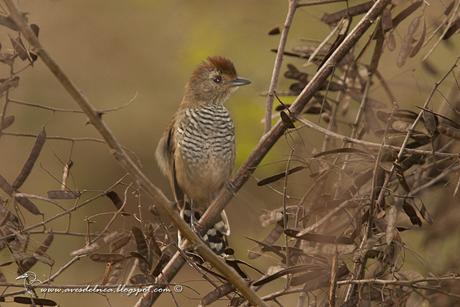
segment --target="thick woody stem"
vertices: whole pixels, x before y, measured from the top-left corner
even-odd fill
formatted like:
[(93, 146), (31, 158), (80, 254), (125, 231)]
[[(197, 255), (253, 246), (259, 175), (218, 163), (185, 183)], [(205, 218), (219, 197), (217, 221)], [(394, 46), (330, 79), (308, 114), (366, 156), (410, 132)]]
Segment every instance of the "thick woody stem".
[(161, 215), (170, 220), (193, 245), (198, 253), (215, 268), (223, 274), (227, 279), (231, 283), (246, 297), (251, 304), (258, 306), (267, 306), (235, 271), (219, 258), (200, 238), (179, 215), (175, 210), (174, 207), (164, 195), (159, 188), (155, 186), (133, 161), (100, 117), (98, 113), (82, 93), (43, 47), (14, 4), (12, 0), (4, 0), (11, 17), (31, 46), (35, 48), (37, 54), (66, 90), (88, 117), (90, 122), (98, 131), (104, 139), (118, 163), (138, 182), (154, 202)]
[(271, 129), (272, 114), (274, 95), (278, 84), (279, 76), (283, 59), (284, 52), (287, 41), (288, 33), (292, 23), (297, 6), (297, 0), (289, 0), (289, 4), (288, 11), (278, 46), (272, 74), (267, 96), (266, 104), (265, 123), (265, 128), (264, 133), (266, 133)]
[[(317, 72), (296, 99), (289, 109), (291, 115), (295, 117), (301, 114), (308, 102), (324, 83), (333, 71), (334, 68), (358, 41), (366, 31), (374, 22), (391, 0), (377, 0), (368, 12), (348, 35), (321, 68)], [(264, 134), (244, 165), (239, 170), (230, 184), (231, 189), (223, 189), (216, 198), (200, 220), (198, 227), (202, 231), (209, 228), (216, 220), (220, 215), (220, 213), (233, 197), (238, 190), (245, 184), (261, 161), (276, 142), (284, 133), (288, 129), (280, 120), (276, 125), (272, 127), (268, 133)], [(163, 271), (161, 275), (169, 278), (173, 278), (182, 266), (183, 262), (180, 256), (175, 255), (170, 261)]]

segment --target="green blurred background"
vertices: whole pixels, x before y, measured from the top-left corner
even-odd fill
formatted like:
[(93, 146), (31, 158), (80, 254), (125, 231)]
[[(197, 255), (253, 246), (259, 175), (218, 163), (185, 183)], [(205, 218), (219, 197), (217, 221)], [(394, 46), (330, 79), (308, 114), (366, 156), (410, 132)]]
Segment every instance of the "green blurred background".
[[(236, 122), (238, 151), (237, 158), (238, 165), (244, 161), (261, 135), (265, 98), (259, 95), (268, 88), (275, 54), (268, 50), (277, 47), (279, 36), (268, 36), (267, 32), (273, 27), (282, 25), (287, 9), (287, 1), (274, 0), (196, 1), (157, 0), (105, 1), (98, 0), (58, 1), (43, 0), (39, 1), (19, 1), (21, 9), (30, 13), (28, 20), (41, 26), (40, 38), (44, 46), (89, 99), (96, 108), (114, 107), (126, 103), (137, 93), (136, 101), (127, 108), (105, 115), (104, 119), (121, 143), (136, 153), (143, 165), (143, 169), (154, 182), (170, 195), (166, 180), (161, 176), (153, 158), (155, 145), (181, 99), (183, 87), (194, 67), (209, 55), (223, 55), (233, 60), (239, 74), (253, 81), (251, 86), (240, 89), (227, 104)], [(257, 188), (252, 178), (230, 204), (227, 211), (233, 226), (232, 242), (241, 258), (245, 259), (247, 249), (253, 245), (244, 236), (262, 239), (268, 231), (260, 226), (259, 215), (265, 210), (281, 206), (281, 196), (265, 188)], [(100, 190), (106, 188), (124, 174), (102, 143), (78, 142), (73, 149), (72, 186), (77, 190)], [(82, 114), (62, 114), (11, 104), (7, 113), (16, 115), (16, 121), (8, 131), (32, 133), (37, 134), (45, 124), (48, 135), (100, 137)], [(386, 50), (381, 67), (401, 105), (421, 105), (437, 76), (427, 74), (412, 60), (399, 70), (394, 63), (398, 53)], [(42, 63), (38, 61), (33, 68), (22, 73), (19, 88), (12, 93), (12, 97), (30, 102), (64, 108), (78, 108)], [(48, 141), (37, 165), (21, 191), (41, 195), (52, 189), (59, 189), (60, 185), (51, 175), (61, 178), (62, 162), (67, 160), (71, 147), (69, 142)], [(330, 12), (345, 6), (336, 4), (319, 7), (310, 7), (298, 10), (288, 43), (288, 49), (299, 44), (301, 39), (322, 40), (330, 30), (319, 21), (325, 10)], [(11, 181), (15, 179), (35, 139), (4, 136), (0, 140), (0, 173)], [(64, 273), (56, 282), (60, 284), (98, 281), (103, 276), (104, 266), (84, 259)], [(70, 252), (84, 245), (84, 238), (58, 236), (48, 252), (57, 260), (56, 269), (70, 259)], [(101, 199), (72, 216), (72, 231), (86, 232), (85, 216), (114, 210), (109, 200)], [(268, 163), (286, 159), (286, 140), (281, 140), (271, 155), (255, 173), (259, 178), (284, 169), (285, 163)], [(97, 295), (55, 295), (55, 299), (63, 306), (98, 305), (107, 304), (104, 297)], [(441, 72), (452, 64), (458, 49), (458, 43), (441, 45), (432, 56), (434, 64)], [(187, 284), (204, 294), (208, 288), (192, 270), (186, 269), (177, 277), (176, 282)], [(125, 306), (134, 300), (120, 295), (110, 299), (112, 306)], [(313, 148), (322, 140), (317, 133), (310, 133), (303, 140)], [(442, 13), (443, 5), (435, 2), (428, 13), (431, 21)], [(10, 47), (8, 36), (15, 34), (0, 27), (0, 40), (5, 48)], [(296, 188), (300, 194), (308, 183), (306, 175), (298, 175)], [(47, 204), (36, 201), (49, 217), (59, 211)], [(10, 281), (17, 276), (14, 267), (6, 267), (1, 269)], [(102, 228), (110, 217), (102, 216), (92, 226), (94, 230)], [(49, 270), (45, 265), (39, 264), (33, 269), (44, 278)], [(64, 218), (51, 225), (54, 230), (62, 230), (68, 221)], [(172, 302), (166, 294), (158, 306), (169, 306)], [(31, 243), (31, 249), (40, 245), (42, 237), (36, 236)], [(398, 45), (407, 24), (396, 32)], [(117, 227), (129, 229), (130, 220), (118, 223)], [(8, 261), (9, 255), (4, 250), (0, 255), (0, 262)], [(302, 60), (285, 59), (285, 64), (291, 62), (301, 66)], [(282, 77), (279, 89), (287, 88), (288, 84)], [(266, 266), (270, 259), (263, 259), (255, 265)], [(40, 220), (27, 216), (28, 225)], [(381, 88), (371, 93), (377, 97), (382, 96)], [(187, 302), (186, 296), (176, 296), (182, 303)], [(0, 76), (6, 76), (5, 67), (0, 67)], [(130, 203), (130, 211), (136, 211), (136, 203)], [(351, 6), (361, 1), (350, 1)], [(70, 207), (73, 202), (62, 202)]]

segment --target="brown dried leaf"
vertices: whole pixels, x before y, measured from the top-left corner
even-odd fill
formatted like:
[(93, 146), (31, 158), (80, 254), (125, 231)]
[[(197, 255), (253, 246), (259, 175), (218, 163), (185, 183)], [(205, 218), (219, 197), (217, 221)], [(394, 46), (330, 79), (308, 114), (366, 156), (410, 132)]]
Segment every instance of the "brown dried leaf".
[(354, 244), (354, 240), (350, 238), (341, 236), (335, 237), (337, 236), (314, 233), (311, 233), (311, 232), (303, 234), (299, 236), (299, 231), (292, 229), (286, 229), (284, 232), (286, 235), (292, 237), (297, 238), (308, 241), (320, 243), (341, 244)]
[(76, 250), (71, 253), (72, 256), (78, 256), (87, 254), (92, 252), (100, 248), (100, 245), (96, 242), (77, 250)]
[(5, 262), (1, 264), (0, 263), (0, 267), (8, 266), (16, 262), (12, 261), (8, 261), (6, 262)]
[(130, 278), (130, 283), (135, 285), (138, 284), (144, 284), (153, 283), (154, 281), (154, 279), (148, 275), (142, 274), (136, 274)]
[(106, 193), (106, 196), (111, 200), (114, 205), (118, 210), (122, 207), (123, 203), (123, 202), (119, 196), (115, 191), (110, 191)]
[(439, 132), (440, 133), (444, 135), (448, 136), (457, 140), (460, 140), (460, 129), (455, 128), (447, 126), (443, 124), (442, 124), (437, 127)]
[(27, 50), (23, 43), (21, 38), (19, 37), (18, 37), (14, 39), (12, 38), (10, 38), (13, 48), (18, 55), (21, 60), (30, 60)]
[(92, 261), (99, 262), (110, 262), (114, 263), (115, 262), (119, 262), (125, 260), (125, 256), (121, 255), (122, 254), (110, 253), (93, 253), (95, 254), (91, 254), (89, 257)]
[(422, 33), (416, 44), (413, 47), (409, 56), (410, 57), (412, 58), (413, 57), (420, 51), (425, 41), (426, 35), (426, 23), (424, 19), (423, 24)]
[(397, 63), (396, 63), (398, 67), (402, 67), (405, 63), (407, 59), (410, 55), (412, 51), (413, 47), (413, 42), (415, 41), (414, 36), (420, 24), (420, 19), (421, 21), (422, 16), (416, 16), (411, 22), (403, 39), (400, 51), (398, 56)]
[(151, 223), (147, 225), (147, 228), (146, 237), (149, 243), (149, 250), (152, 258), (154, 256), (156, 257), (160, 257), (161, 253), (161, 250), (156, 240), (155, 232), (154, 227), (152, 223)]
[(12, 185), (13, 189), (16, 190), (20, 188), (27, 178), (31, 172), (36, 162), (45, 143), (46, 139), (46, 133), (44, 128), (38, 135), (31, 151), (28, 158), (24, 164), (22, 169)]
[(268, 32), (268, 35), (277, 35), (281, 33), (280, 29), (278, 26), (273, 28)]
[(54, 239), (54, 234), (51, 232), (50, 232), (42, 243), (35, 252), (36, 254), (40, 255), (44, 255), (52, 243)]
[(115, 284), (119, 284), (121, 279), (122, 279), (122, 275), (125, 269), (125, 266), (123, 262), (117, 262), (115, 263), (107, 263), (106, 266), (106, 272), (109, 274), (108, 277), (107, 283), (110, 284), (114, 285)]
[(393, 20), (393, 27), (396, 28), (397, 26), (398, 25), (413, 13), (420, 7), (421, 7), (424, 1), (422, 0), (417, 0), (415, 1), (405, 9), (400, 12)]
[(20, 78), (18, 77), (20, 76), (15, 76), (15, 77), (8, 79), (0, 79), (0, 97), (3, 96), (4, 92), (8, 91), (10, 89), (15, 88), (18, 86)]
[[(290, 279), (290, 286), (294, 286), (293, 287), (305, 284), (307, 282), (309, 282), (309, 284), (312, 284), (312, 281), (320, 277), (324, 278), (326, 276), (331, 275), (323, 268), (318, 268), (318, 270), (316, 270), (302, 274), (292, 276)], [(326, 285), (325, 283), (324, 286)]]
[(281, 111), (280, 114), (281, 119), (285, 126), (289, 129), (294, 129), (295, 127), (293, 121), (287, 113), (283, 111)]
[(6, 116), (1, 124), (0, 131), (1, 131), (9, 127), (13, 124), (15, 120), (15, 116), (13, 115), (9, 115), (11, 116)]
[(364, 185), (370, 181), (373, 175), (373, 169), (366, 170), (368, 171), (363, 172), (356, 177), (353, 182), (353, 187), (354, 188), (350, 189), (350, 194), (353, 195)]
[(415, 210), (412, 205), (405, 200), (404, 199), (402, 206), (402, 208), (410, 220), (413, 225), (417, 225), (421, 227), (422, 226), (422, 222), (418, 216), (417, 215)]
[(345, 9), (329, 14), (325, 13), (320, 20), (329, 25), (334, 24), (341, 20), (343, 18), (351, 17), (363, 14), (370, 10), (370, 9), (374, 3), (372, 2), (374, 1), (369, 1), (353, 6), (351, 6)]
[(34, 33), (37, 38), (38, 38), (40, 29), (38, 25), (36, 24), (30, 24), (30, 27)]
[(53, 233), (49, 233), (45, 239), (42, 243), (37, 249), (34, 253), (34, 256), (30, 257), (28, 257), (20, 262), (18, 268), (17, 272), (18, 274), (22, 274), (28, 271), (36, 264), (39, 259), (39, 257), (42, 262), (52, 265), (54, 264), (54, 262), (51, 258), (47, 257), (44, 256), (47, 254), (45, 254), (49, 247), (53, 241), (54, 237)]
[(37, 258), (32, 256), (33, 257), (28, 257), (22, 260), (18, 263), (17, 274), (19, 275), (24, 273), (30, 270), (37, 262), (38, 261)]
[[(31, 201), (27, 198), (23, 197), (17, 197), (19, 198), (15, 198), (16, 202), (17, 202), (27, 210), (33, 214), (36, 215), (40, 215), (41, 213), (36, 205)], [(13, 188), (1, 174), (0, 177), (0, 188), (7, 194), (12, 197), (13, 197), (14, 192), (15, 192)]]
[(137, 252), (145, 259), (145, 262), (139, 262), (139, 266), (142, 272), (147, 274), (149, 270), (151, 265), (149, 259), (150, 259), (150, 255), (149, 251), (148, 246), (143, 233), (139, 228), (134, 226), (131, 230), (133, 235), (134, 236), (137, 248)]
[(263, 277), (258, 280), (257, 280), (251, 285), (256, 287), (261, 286), (279, 278), (288, 274), (293, 274), (301, 272), (304, 272), (308, 270), (317, 270), (318, 266), (317, 266), (309, 264), (305, 265), (299, 265), (280, 270), (275, 273)]
[(417, 198), (414, 200), (419, 202), (416, 203), (420, 204), (417, 206), (416, 204), (415, 206), (420, 214), (423, 218), (424, 220), (430, 224), (434, 223), (429, 212), (421, 199)]
[(411, 154), (405, 158), (399, 163), (398, 168), (399, 168), (401, 172), (403, 172), (407, 170), (414, 165), (419, 164), (423, 164), (425, 160), (425, 158), (423, 155)]
[(334, 149), (321, 152), (314, 155), (312, 156), (315, 158), (316, 158), (327, 155), (336, 154), (351, 154), (349, 153), (361, 154), (366, 156), (370, 156), (370, 154), (362, 150), (361, 150), (354, 148), (336, 148), (338, 149)]
[[(281, 247), (270, 244), (247, 237), (245, 237), (249, 240), (254, 242), (258, 244), (262, 253), (265, 252), (271, 252), (278, 256), (282, 259), (283, 262), (285, 262), (286, 257), (284, 253), (283, 254), (284, 246), (282, 249)], [(257, 251), (253, 251), (256, 249), (252, 249), (249, 253), (254, 253), (250, 256), (255, 256), (254, 258), (258, 258), (261, 254), (257, 254)], [(250, 259), (254, 259), (250, 257), (249, 257)]]
[(13, 19), (9, 16), (0, 15), (0, 25), (4, 26), (14, 31), (19, 31), (19, 29)]
[(396, 168), (396, 176), (400, 184), (407, 194), (408, 193), (409, 193), (411, 189), (407, 182), (403, 173), (400, 169)]
[(14, 302), (20, 304), (25, 304), (33, 306), (57, 306), (56, 302), (50, 299), (40, 298), (31, 297), (15, 296), (13, 299)]
[(396, 228), (396, 224), (398, 215), (398, 211), (396, 206), (394, 205), (392, 206), (391, 206), (386, 217), (387, 226), (386, 229), (386, 241), (387, 245), (390, 245), (393, 241), (394, 235), (395, 237)]
[(390, 52), (394, 51), (396, 48), (396, 40), (395, 38), (394, 31), (391, 31), (386, 34), (386, 37), (384, 41), (387, 48)]
[(428, 73), (432, 75), (438, 75), (439, 73), (439, 72), (438, 68), (434, 65), (433, 64), (428, 58), (427, 60), (423, 61), (422, 62), (422, 68)]
[(452, 25), (451, 25), (442, 38), (443, 40), (447, 40), (453, 35), (457, 33), (457, 32), (460, 28), (460, 18), (457, 18)]
[(131, 236), (126, 233), (121, 233), (123, 234), (118, 235), (116, 239), (110, 243), (110, 251), (113, 252), (119, 251), (122, 247), (126, 246), (130, 241), (131, 240)]
[(53, 199), (76, 199), (80, 197), (81, 195), (81, 193), (77, 191), (57, 190), (52, 190), (47, 192), (48, 198)]
[(418, 114), (410, 110), (402, 109), (400, 109), (395, 112), (394, 111), (393, 117), (402, 120), (404, 119), (411, 123), (417, 118)]
[(303, 166), (297, 166), (287, 171), (279, 173), (275, 175), (262, 179), (257, 182), (257, 185), (260, 186), (266, 185), (277, 181), (287, 176), (305, 169), (305, 167)]
[(168, 247), (164, 249), (160, 257), (160, 258), (152, 271), (151, 276), (156, 277), (161, 273), (165, 265), (168, 263), (172, 256), (173, 251), (174, 253), (173, 247), (174, 246), (170, 245)]
[(384, 30), (385, 32), (391, 30), (393, 27), (393, 23), (391, 15), (391, 7), (387, 6), (382, 13), (382, 17), (381, 19), (383, 32)]
[(434, 113), (427, 111), (422, 111), (422, 116), (424, 125), (427, 130), (430, 134), (432, 136), (436, 134), (437, 134), (438, 119)]
[[(281, 220), (277, 222), (275, 226), (270, 232), (267, 236), (262, 242), (267, 245), (271, 245), (275, 243), (280, 237), (284, 230), (283, 223), (282, 219)], [(261, 256), (262, 252), (261, 246), (260, 244), (248, 251), (248, 258), (251, 259), (255, 259)]]
[(275, 107), (275, 111), (279, 112), (280, 111), (284, 110), (290, 107), (290, 104), (281, 104), (283, 105), (278, 105)]
[(142, 255), (135, 251), (131, 251), (133, 252), (130, 252), (130, 256), (138, 259), (139, 260), (138, 263), (140, 269), (142, 273), (147, 274), (149, 274), (150, 265), (147, 259)]
[(35, 215), (42, 215), (38, 208), (32, 201), (27, 198), (23, 197), (19, 197), (21, 198), (16, 198), (16, 202), (18, 203), (27, 210), (31, 213)]
[(308, 74), (300, 71), (299, 70), (297, 67), (292, 64), (287, 64), (287, 66), (288, 70), (284, 73), (284, 77), (287, 79), (297, 80), (298, 81), (302, 84), (305, 85), (308, 81)]

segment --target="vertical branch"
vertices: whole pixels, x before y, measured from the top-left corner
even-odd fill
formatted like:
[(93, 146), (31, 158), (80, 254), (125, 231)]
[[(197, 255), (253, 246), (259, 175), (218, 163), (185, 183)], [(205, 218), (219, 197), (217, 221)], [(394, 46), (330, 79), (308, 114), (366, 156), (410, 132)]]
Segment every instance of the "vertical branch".
[(284, 52), (287, 41), (288, 33), (292, 23), (297, 6), (297, 0), (289, 0), (289, 4), (288, 11), (284, 25), (277, 50), (274, 66), (269, 87), (266, 102), (265, 125), (264, 133), (266, 133), (271, 129), (272, 113), (273, 104), (274, 98), (274, 94), (277, 88), (280, 71), (283, 59)]

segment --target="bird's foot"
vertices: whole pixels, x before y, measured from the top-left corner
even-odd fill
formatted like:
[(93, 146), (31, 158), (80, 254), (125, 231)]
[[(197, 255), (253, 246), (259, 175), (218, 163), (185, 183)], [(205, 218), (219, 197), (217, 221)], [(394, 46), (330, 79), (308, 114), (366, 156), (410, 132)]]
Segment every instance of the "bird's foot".
[(180, 211), (180, 215), (182, 218), (190, 227), (194, 232), (197, 232), (197, 228), (196, 226), (201, 216), (199, 212), (197, 211), (193, 211), (192, 208), (185, 208)]

